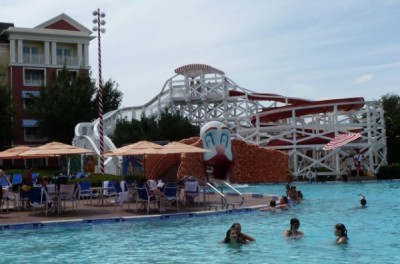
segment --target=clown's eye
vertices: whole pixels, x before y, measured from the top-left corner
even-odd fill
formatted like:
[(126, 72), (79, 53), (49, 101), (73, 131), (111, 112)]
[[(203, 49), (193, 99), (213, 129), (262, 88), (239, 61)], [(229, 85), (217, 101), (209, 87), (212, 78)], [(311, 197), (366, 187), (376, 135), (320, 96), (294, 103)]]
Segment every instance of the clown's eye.
[(205, 137), (206, 144), (207, 148), (210, 148), (215, 146), (214, 138), (213, 138), (212, 134), (207, 134)]

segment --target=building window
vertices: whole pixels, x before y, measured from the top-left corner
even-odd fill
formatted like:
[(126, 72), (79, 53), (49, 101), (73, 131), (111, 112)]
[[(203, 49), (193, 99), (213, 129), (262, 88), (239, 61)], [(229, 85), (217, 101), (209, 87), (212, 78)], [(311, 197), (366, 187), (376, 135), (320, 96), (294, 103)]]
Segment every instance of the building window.
[(24, 119), (22, 120), (22, 124), (24, 131), (24, 141), (27, 142), (43, 142), (47, 140), (47, 137), (40, 136), (39, 133), (39, 125), (38, 120), (32, 119)]
[[(76, 79), (78, 75), (78, 71), (76, 70), (68, 70), (70, 80), (71, 84), (75, 79), (76, 81)], [(59, 75), (62, 70), (63, 69), (58, 69), (57, 72), (57, 76)]]
[(45, 78), (45, 72), (44, 70), (34, 69), (24, 69), (24, 85), (29, 86), (41, 86), (46, 84), (44, 82)]
[(33, 101), (32, 97), (35, 97), (40, 96), (40, 91), (22, 91), (23, 106), (23, 110), (27, 110), (29, 106), (30, 105), (31, 105)]
[(38, 64), (43, 63), (41, 54), (40, 49), (40, 47), (36, 46), (24, 46), (23, 49), (23, 62), (29, 64)]
[(66, 65), (71, 65), (72, 63), (72, 52), (71, 48), (63, 47), (57, 47), (57, 51), (56, 49), (57, 55), (57, 64)]

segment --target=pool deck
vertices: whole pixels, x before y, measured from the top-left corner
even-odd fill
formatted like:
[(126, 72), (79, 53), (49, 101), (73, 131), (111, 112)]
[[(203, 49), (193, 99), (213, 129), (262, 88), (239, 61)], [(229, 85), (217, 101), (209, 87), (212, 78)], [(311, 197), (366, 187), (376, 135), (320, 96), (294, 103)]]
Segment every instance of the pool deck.
[[(167, 215), (198, 212), (210, 212), (232, 210), (233, 206), (229, 206), (228, 209), (214, 208), (205, 208), (202, 203), (198, 204), (197, 201), (193, 204), (179, 204), (179, 211), (177, 211), (176, 205), (172, 205), (164, 204), (165, 212), (161, 213), (157, 207), (155, 208), (151, 204), (151, 209), (148, 215), (146, 210), (138, 208), (137, 212), (135, 213), (136, 202), (124, 203), (122, 208), (118, 205), (104, 203), (104, 207), (100, 205), (97, 200), (93, 200), (91, 205), (89, 201), (81, 200), (77, 211), (73, 210), (70, 202), (67, 202), (66, 208), (59, 214), (55, 212), (50, 212), (46, 217), (44, 210), (35, 210), (34, 214), (31, 209), (22, 209), (18, 210), (13, 208), (7, 210), (3, 205), (3, 209), (0, 213), (0, 227), (4, 225), (29, 223), (48, 222), (62, 222), (78, 220), (94, 220), (133, 217), (140, 217), (160, 215)], [(273, 195), (242, 194), (245, 197), (244, 202), (241, 206), (236, 205), (235, 209), (251, 208), (255, 210), (268, 204)], [(217, 203), (221, 198), (210, 194), (208, 204)], [(235, 202), (241, 202), (238, 197), (232, 196), (232, 198), (228, 197), (228, 201)]]

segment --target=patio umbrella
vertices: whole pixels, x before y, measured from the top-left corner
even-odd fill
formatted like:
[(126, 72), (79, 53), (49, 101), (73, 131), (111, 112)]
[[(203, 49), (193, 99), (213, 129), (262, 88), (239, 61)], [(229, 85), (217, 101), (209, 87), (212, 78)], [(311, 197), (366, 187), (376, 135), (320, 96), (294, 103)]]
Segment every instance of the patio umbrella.
[(70, 162), (69, 155), (79, 154), (94, 153), (94, 151), (66, 144), (59, 142), (52, 142), (45, 144), (38, 147), (32, 148), (31, 149), (17, 155), (26, 158), (36, 158), (51, 157), (55, 157), (63, 155), (67, 155), (68, 159), (67, 174), (69, 174), (70, 170), (69, 166)]
[(128, 145), (123, 147), (112, 150), (106, 153), (105, 156), (116, 156), (131, 155), (135, 155), (156, 154), (166, 154), (162, 152), (163, 147), (161, 145), (147, 141), (140, 141), (133, 144)]
[(166, 154), (172, 154), (191, 153), (202, 153), (210, 151), (199, 147), (197, 147), (190, 145), (178, 142), (171, 142), (164, 146), (162, 151)]
[[(133, 156), (136, 155), (157, 154), (166, 154), (162, 152), (163, 147), (161, 145), (147, 141), (139, 141), (137, 142), (129, 145), (110, 151), (105, 154), (105, 156), (125, 156), (129, 155)], [(145, 171), (145, 156), (143, 159), (143, 171)]]
[(23, 157), (36, 157), (34, 156), (48, 157), (64, 155), (81, 154), (90, 153), (94, 153), (94, 151), (66, 144), (59, 142), (51, 142), (41, 146), (33, 148), (24, 152), (21, 153), (17, 155)]
[(359, 133), (347, 133), (343, 134), (340, 134), (338, 135), (324, 146), (323, 149), (324, 150), (330, 150), (344, 145), (350, 142), (355, 140), (361, 136)]
[(17, 146), (6, 150), (1, 152), (0, 153), (0, 159), (22, 159), (25, 158), (17, 155), (19, 154), (26, 151), (31, 149), (32, 148), (28, 146), (24, 146), (20, 145), (22, 146)]

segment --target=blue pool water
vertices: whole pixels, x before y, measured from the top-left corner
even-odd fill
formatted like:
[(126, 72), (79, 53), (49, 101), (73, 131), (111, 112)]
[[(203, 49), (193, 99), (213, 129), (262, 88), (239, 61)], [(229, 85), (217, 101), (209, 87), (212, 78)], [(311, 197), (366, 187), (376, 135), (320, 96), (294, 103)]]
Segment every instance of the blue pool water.
[[(89, 224), (35, 229), (7, 230), (0, 232), (1, 240), (0, 263), (159, 263), (315, 263), (400, 263), (400, 219), (400, 181), (380, 183), (317, 184), (305, 184), (297, 185), (304, 195), (305, 199), (303, 203), (287, 211), (271, 212), (230, 213), (219, 215), (151, 221), (127, 222), (108, 224)], [(255, 243), (234, 247), (220, 243), (230, 225), (235, 222), (241, 222), (243, 232), (258, 239)], [(283, 231), (289, 227), (289, 222), (292, 217), (300, 218), (301, 229), (306, 235), (300, 239), (287, 239), (282, 236)], [(243, 192), (251, 192), (282, 195), (284, 191), (284, 185), (258, 185), (239, 189)], [(339, 222), (344, 223), (348, 229), (349, 243), (345, 245), (336, 245), (332, 227)], [(367, 197), (368, 207), (364, 209), (359, 208), (359, 192)]]

